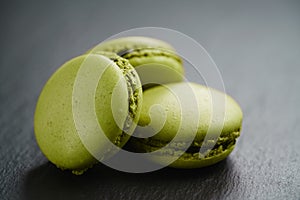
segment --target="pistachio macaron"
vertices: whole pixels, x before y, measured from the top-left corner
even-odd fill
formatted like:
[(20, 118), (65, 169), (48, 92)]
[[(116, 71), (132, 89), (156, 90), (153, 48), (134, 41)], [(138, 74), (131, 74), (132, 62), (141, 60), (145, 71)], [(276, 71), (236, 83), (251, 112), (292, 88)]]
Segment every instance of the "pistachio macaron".
[(184, 76), (184, 70), (180, 56), (178, 56), (173, 47), (169, 44), (163, 41), (157, 39), (146, 37), (135, 36), (131, 37), (124, 37), (106, 41), (96, 46), (86, 53), (96, 53), (99, 51), (107, 51), (114, 52), (126, 59), (134, 66), (138, 73), (141, 81), (144, 88), (148, 88), (154, 85), (175, 82), (179, 82), (183, 80)]
[(119, 148), (126, 143), (135, 127), (138, 120), (141, 108), (142, 98), (142, 90), (139, 78), (135, 70), (129, 62), (113, 53), (100, 53), (96, 55), (92, 54), (80, 56), (72, 59), (61, 66), (50, 78), (42, 90), (37, 103), (34, 118), (34, 129), (37, 142), (41, 150), (46, 157), (59, 168), (70, 170), (75, 174), (80, 174), (100, 160), (108, 158), (116, 152), (112, 148), (112, 146)]
[[(157, 152), (154, 156), (148, 157), (153, 161), (162, 165), (167, 165), (170, 160), (175, 161), (170, 164), (171, 167), (180, 168), (198, 168), (211, 165), (225, 159), (232, 151), (240, 134), (242, 123), (243, 114), (241, 109), (234, 99), (224, 93), (217, 90), (194, 83), (181, 82), (183, 83), (177, 83), (167, 84), (163, 86), (156, 86), (145, 91), (143, 95), (143, 102), (142, 111), (139, 120), (140, 127), (148, 127), (148, 130), (157, 130), (156, 134), (150, 137), (140, 138), (142, 137), (132, 137), (129, 141), (127, 146), (132, 151), (140, 153), (144, 153)], [(189, 89), (192, 91), (191, 95), (182, 95), (181, 100), (177, 97)], [(181, 135), (177, 138), (176, 142), (172, 142), (179, 130)], [(154, 110), (155, 106), (159, 106), (160, 110)], [(143, 130), (140, 135), (145, 134), (146, 130)], [(185, 103), (184, 108), (180, 103)], [(191, 103), (194, 98), (195, 104)], [(185, 116), (182, 115), (185, 111)]]

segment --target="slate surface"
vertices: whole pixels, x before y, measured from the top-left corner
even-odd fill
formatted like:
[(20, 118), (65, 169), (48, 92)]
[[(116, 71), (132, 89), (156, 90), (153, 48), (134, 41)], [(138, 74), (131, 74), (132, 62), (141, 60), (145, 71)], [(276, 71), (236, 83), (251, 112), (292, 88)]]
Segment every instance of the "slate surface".
[[(1, 37), (0, 72), (0, 199), (179, 199), (300, 199), (300, 118), (299, 109), (300, 95), (299, 91), (300, 81), (300, 5), (299, 1), (276, 1), (208, 1), (189, 3), (182, 1), (130, 1), (122, 2), (110, 1), (105, 2), (95, 1), (53, 1), (49, 2), (35, 1), (1, 1), (0, 12)], [(143, 174), (131, 174), (117, 171), (100, 165), (92, 169), (82, 176), (74, 176), (66, 172), (62, 172), (48, 162), (39, 150), (34, 138), (33, 127), (33, 116), (36, 100), (44, 84), (50, 76), (63, 62), (85, 51), (113, 34), (132, 28), (144, 26), (156, 26), (174, 29), (189, 35), (204, 46), (218, 65), (228, 93), (239, 102), (244, 112), (243, 130), (236, 149), (227, 160), (208, 168), (193, 170), (178, 170), (167, 168), (155, 172)]]

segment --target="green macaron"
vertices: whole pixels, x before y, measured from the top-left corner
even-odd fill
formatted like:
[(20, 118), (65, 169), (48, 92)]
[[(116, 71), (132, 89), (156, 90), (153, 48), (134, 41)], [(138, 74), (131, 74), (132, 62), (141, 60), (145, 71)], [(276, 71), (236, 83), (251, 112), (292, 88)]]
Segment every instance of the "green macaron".
[[(59, 168), (70, 170), (75, 174), (80, 174), (101, 159), (107, 159), (115, 153), (115, 149), (112, 151), (112, 146), (119, 148), (126, 143), (135, 127), (138, 120), (141, 108), (142, 98), (142, 90), (139, 78), (135, 70), (129, 62), (113, 53), (95, 54), (84, 55), (74, 58), (62, 65), (50, 78), (42, 90), (37, 103), (34, 119), (34, 129), (37, 142), (41, 150), (47, 158)], [(101, 135), (100, 130), (105, 134)]]
[(177, 55), (174, 48), (169, 44), (163, 41), (157, 39), (146, 37), (137, 37), (124, 37), (103, 42), (87, 52), (88, 53), (96, 53), (99, 51), (108, 51), (116, 53), (124, 58), (128, 59), (130, 63), (134, 66), (138, 73), (141, 81), (144, 88), (148, 88), (154, 85), (175, 82), (179, 82), (183, 80), (184, 76), (184, 71), (181, 58)]
[[(242, 111), (238, 104), (229, 96), (217, 90), (194, 83), (190, 83), (182, 82), (153, 87), (145, 91), (143, 95), (143, 103), (142, 110), (139, 121), (139, 126), (148, 128), (138, 133), (139, 137), (132, 137), (128, 143), (128, 148), (132, 151), (140, 153), (155, 153), (149, 159), (162, 165), (169, 165), (176, 168), (198, 168), (211, 165), (225, 159), (232, 151), (240, 134), (242, 123)], [(140, 136), (146, 133), (146, 130), (158, 131), (154, 136), (141, 138)], [(172, 141), (176, 135), (176, 142)], [(161, 109), (156, 109), (158, 105)], [(171, 165), (169, 161), (172, 161)]]

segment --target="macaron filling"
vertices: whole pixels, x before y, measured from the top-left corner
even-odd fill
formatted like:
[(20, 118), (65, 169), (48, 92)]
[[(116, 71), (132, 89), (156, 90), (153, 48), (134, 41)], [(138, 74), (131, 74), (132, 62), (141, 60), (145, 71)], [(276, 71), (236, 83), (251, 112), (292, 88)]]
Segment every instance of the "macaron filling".
[(136, 36), (132, 36), (130, 37), (126, 37), (118, 38), (101, 43), (88, 51), (88, 53), (91, 53), (101, 51), (105, 51), (117, 53), (122, 51), (126, 51), (130, 49), (147, 48), (156, 48), (174, 51), (175, 49), (169, 44), (163, 41), (153, 38)]
[(133, 58), (142, 57), (159, 56), (171, 58), (175, 60), (179, 63), (182, 63), (181, 58), (175, 54), (170, 51), (164, 50), (166, 49), (154, 48), (140, 48), (138, 49), (125, 49), (118, 52), (117, 54), (122, 57), (129, 60)]
[(139, 78), (136, 71), (134, 69), (127, 60), (119, 56), (114, 53), (106, 52), (100, 52), (98, 53), (107, 57), (115, 63), (122, 71), (124, 77), (126, 81), (128, 92), (128, 115), (124, 123), (123, 128), (122, 134), (121, 134), (115, 139), (114, 144), (118, 146), (122, 141), (122, 138), (126, 137), (129, 130), (132, 126), (133, 123), (137, 121), (137, 115), (136, 117), (139, 107), (140, 95), (140, 91), (141, 87)]
[[(137, 145), (135, 150), (139, 151), (141, 153), (147, 153), (155, 151), (169, 144), (165, 151), (159, 151), (159, 154), (164, 155), (176, 156), (181, 154), (179, 159), (188, 160), (190, 159), (195, 160), (200, 160), (199, 155), (200, 150), (202, 146), (205, 147), (207, 146), (209, 152), (204, 156), (204, 159), (221, 154), (235, 145), (236, 141), (240, 134), (239, 128), (238, 130), (219, 136), (217, 142), (213, 140), (207, 140), (204, 144), (204, 140), (200, 141), (193, 141), (191, 145), (186, 149), (188, 144), (185, 142), (179, 142), (171, 143), (157, 139), (149, 138), (141, 139), (143, 138), (132, 138)], [(214, 147), (210, 151), (209, 148), (215, 143)]]

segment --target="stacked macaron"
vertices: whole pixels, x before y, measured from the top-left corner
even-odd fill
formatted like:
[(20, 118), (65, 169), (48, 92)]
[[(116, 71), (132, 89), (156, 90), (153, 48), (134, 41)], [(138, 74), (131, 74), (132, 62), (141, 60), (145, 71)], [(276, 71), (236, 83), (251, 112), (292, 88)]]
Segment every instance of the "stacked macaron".
[[(107, 159), (115, 154), (118, 148), (123, 148), (126, 143), (126, 150), (138, 153), (158, 152), (149, 160), (163, 165), (168, 165), (168, 160), (175, 160), (169, 166), (179, 168), (198, 168), (216, 163), (227, 157), (233, 149), (240, 133), (242, 122), (242, 111), (236, 102), (229, 96), (219, 91), (194, 83), (184, 82), (184, 70), (181, 58), (176, 53), (174, 48), (167, 43), (156, 39), (144, 37), (125, 37), (104, 42), (80, 56), (72, 59), (64, 64), (53, 74), (45, 85), (37, 102), (34, 121), (34, 129), (37, 142), (41, 150), (47, 158), (59, 168), (71, 170), (75, 174), (80, 174), (99, 161)], [(157, 131), (155, 135), (145, 138), (146, 132), (137, 132), (136, 126), (149, 128)], [(164, 112), (163, 116), (159, 112), (150, 114), (151, 108), (159, 104)], [(224, 105), (220, 110), (214, 108), (212, 96)], [(180, 137), (174, 142), (173, 140), (180, 131)], [(193, 91), (189, 94), (181, 95), (187, 91)], [(159, 125), (154, 121), (165, 121)], [(181, 96), (181, 103), (177, 100)], [(180, 105), (185, 101), (185, 106)], [(188, 103), (192, 99), (193, 103)]]

